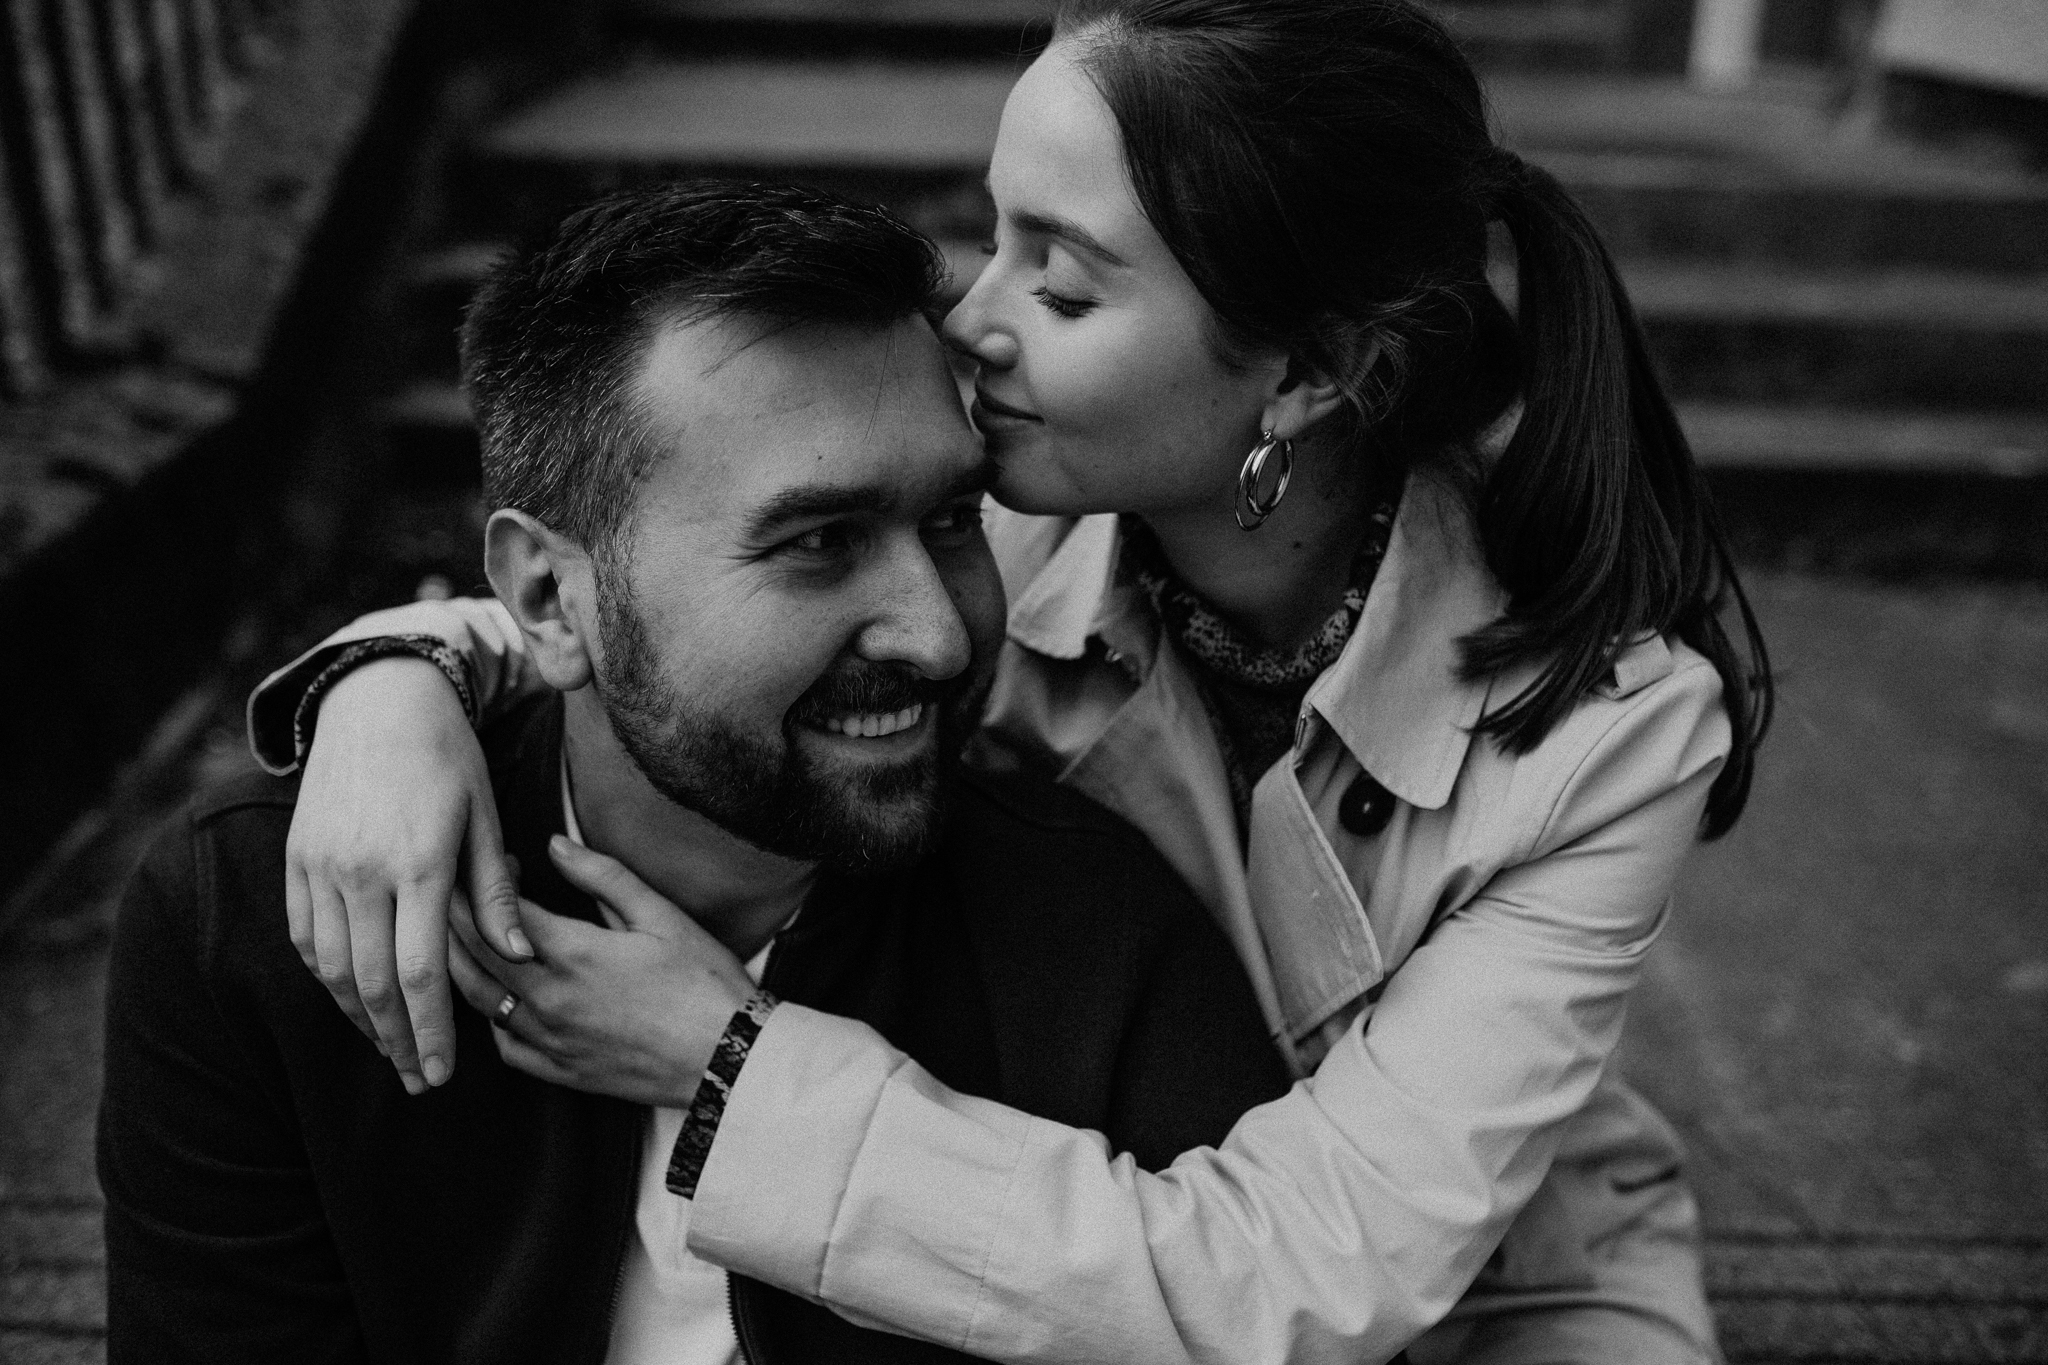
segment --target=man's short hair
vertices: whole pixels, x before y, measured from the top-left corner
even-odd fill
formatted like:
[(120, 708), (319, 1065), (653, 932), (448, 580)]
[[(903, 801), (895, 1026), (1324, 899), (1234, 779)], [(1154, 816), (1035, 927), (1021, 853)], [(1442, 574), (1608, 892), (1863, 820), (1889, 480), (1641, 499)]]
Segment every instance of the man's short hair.
[(489, 507), (518, 509), (596, 552), (604, 550), (624, 524), (635, 488), (652, 458), (629, 386), (656, 327), (670, 321), (749, 317), (782, 326), (841, 325), (880, 329), (933, 308), (945, 271), (942, 257), (928, 240), (885, 211), (800, 187), (692, 180), (613, 194), (571, 213), (543, 246), (510, 256), (494, 268), (467, 311), (461, 334), (462, 372), (481, 437), (483, 489)]

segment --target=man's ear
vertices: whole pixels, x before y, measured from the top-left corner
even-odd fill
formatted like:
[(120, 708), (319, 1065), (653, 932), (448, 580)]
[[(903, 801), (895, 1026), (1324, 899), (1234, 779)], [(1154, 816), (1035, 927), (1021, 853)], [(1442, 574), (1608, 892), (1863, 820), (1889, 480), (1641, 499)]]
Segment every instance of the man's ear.
[[(1345, 405), (1346, 397), (1337, 382), (1323, 371), (1308, 366), (1296, 358), (1289, 358), (1284, 371), (1270, 392), (1263, 410), (1261, 426), (1281, 439), (1294, 440)], [(1365, 362), (1368, 368), (1379, 357), (1376, 343)]]
[(589, 553), (524, 512), (501, 508), (490, 515), (485, 532), (486, 573), (498, 599), (508, 609), (528, 643), (531, 656), (545, 681), (557, 690), (571, 691), (589, 684), (593, 676), (589, 637), (596, 624), (594, 576)]

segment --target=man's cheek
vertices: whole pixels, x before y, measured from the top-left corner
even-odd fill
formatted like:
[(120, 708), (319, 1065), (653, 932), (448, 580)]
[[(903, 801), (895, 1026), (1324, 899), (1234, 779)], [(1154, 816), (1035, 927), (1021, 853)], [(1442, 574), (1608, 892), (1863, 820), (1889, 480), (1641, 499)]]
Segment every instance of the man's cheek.
[(715, 701), (752, 712), (782, 712), (792, 705), (829, 664), (831, 655), (816, 658), (815, 635), (792, 612), (775, 615), (753, 615), (708, 626), (703, 633), (684, 636), (672, 643), (669, 674), (683, 698), (694, 703)]

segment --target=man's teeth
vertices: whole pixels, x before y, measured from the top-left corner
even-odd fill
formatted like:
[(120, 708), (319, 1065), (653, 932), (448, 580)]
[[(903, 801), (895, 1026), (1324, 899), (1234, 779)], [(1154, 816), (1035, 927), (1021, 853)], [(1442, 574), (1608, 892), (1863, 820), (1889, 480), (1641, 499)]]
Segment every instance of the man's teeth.
[(923, 704), (917, 704), (897, 712), (884, 714), (858, 713), (827, 719), (822, 728), (852, 737), (870, 738), (889, 735), (916, 725), (922, 716)]

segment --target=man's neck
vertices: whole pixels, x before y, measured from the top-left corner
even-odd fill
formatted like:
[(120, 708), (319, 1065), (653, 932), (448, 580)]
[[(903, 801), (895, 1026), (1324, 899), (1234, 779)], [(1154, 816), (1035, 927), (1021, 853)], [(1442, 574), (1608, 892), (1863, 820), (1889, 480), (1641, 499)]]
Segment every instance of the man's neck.
[(566, 694), (564, 742), (575, 811), (587, 845), (620, 861), (658, 893), (671, 900), (744, 961), (752, 957), (800, 907), (816, 877), (817, 865), (765, 853), (656, 792), (619, 744), (591, 687)]

